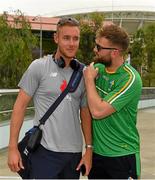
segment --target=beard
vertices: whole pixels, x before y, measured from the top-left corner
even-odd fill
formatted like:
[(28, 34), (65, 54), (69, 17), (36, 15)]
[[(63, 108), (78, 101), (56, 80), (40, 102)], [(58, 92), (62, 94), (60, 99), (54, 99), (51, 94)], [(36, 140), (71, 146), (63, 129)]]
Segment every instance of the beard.
[(110, 67), (112, 63), (111, 57), (106, 57), (108, 58), (104, 57), (95, 56), (93, 59), (94, 61), (94, 63), (100, 63), (105, 65), (105, 67)]

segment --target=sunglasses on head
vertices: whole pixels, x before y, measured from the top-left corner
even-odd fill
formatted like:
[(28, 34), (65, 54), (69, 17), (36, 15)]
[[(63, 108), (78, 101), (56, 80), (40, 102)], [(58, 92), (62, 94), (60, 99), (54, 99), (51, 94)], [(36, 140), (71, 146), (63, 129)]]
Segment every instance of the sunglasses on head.
[(74, 18), (70, 17), (65, 17), (61, 18), (57, 24), (58, 26), (62, 26), (66, 24), (70, 24), (74, 25), (79, 26), (79, 22)]
[(103, 49), (108, 50), (119, 50), (117, 48), (107, 47), (103, 47), (96, 43), (95, 46), (98, 52), (99, 51)]

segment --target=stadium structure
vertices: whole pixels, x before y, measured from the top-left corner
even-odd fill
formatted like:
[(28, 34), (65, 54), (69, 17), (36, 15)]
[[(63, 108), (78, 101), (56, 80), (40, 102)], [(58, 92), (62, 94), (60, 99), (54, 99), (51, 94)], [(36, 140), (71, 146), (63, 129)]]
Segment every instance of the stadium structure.
[(105, 20), (108, 21), (112, 21), (117, 24), (118, 24), (126, 29), (129, 33), (130, 34), (134, 33), (136, 30), (142, 27), (151, 23), (155, 23), (155, 1), (153, 0), (130, 0), (126, 1), (122, 0), (91, 0), (86, 5), (86, 0), (81, 5), (79, 1), (79, 5), (80, 6), (76, 7), (73, 5), (65, 9), (60, 11), (56, 11), (55, 14), (56, 16), (69, 15), (86, 13), (95, 12), (103, 12), (105, 16)]
[[(125, 1), (123, 0), (78, 0), (79, 4), (77, 5), (76, 1), (70, 0), (66, 0), (65, 4), (61, 3), (60, 3), (58, 7), (56, 5), (53, 9), (48, 4), (48, 8), (46, 4), (46, 13), (43, 13), (38, 16), (27, 16), (28, 19), (31, 25), (31, 26), (33, 33), (37, 34), (38, 37), (40, 37), (40, 47), (42, 47), (42, 39), (46, 39), (51, 41), (51, 38), (56, 29), (56, 25), (58, 21), (61, 16), (68, 16), (78, 14), (85, 14), (93, 12), (100, 12), (104, 14), (105, 21), (112, 21), (120, 26), (125, 28), (128, 32), (130, 34), (131, 40), (132, 42), (132, 34), (138, 29), (146, 25), (153, 23), (155, 23), (155, 0), (136, 0), (138, 1), (132, 0)], [(11, 17), (7, 20), (11, 23), (13, 23)], [(56, 1), (60, 1), (62, 0), (58, 0)], [(51, 12), (50, 8), (52, 11), (52, 14)]]
[[(41, 30), (47, 32), (51, 31), (51, 32), (56, 30), (56, 24), (58, 21), (59, 17), (64, 16), (79, 14), (84, 14), (92, 12), (103, 12), (106, 21), (112, 21), (117, 24), (118, 24), (126, 29), (129, 33), (130, 34), (134, 33), (138, 28), (143, 27), (143, 26), (148, 24), (155, 23), (155, 0), (130, 0), (126, 1), (122, 0), (78, 0), (78, 4), (77, 6), (77, 1), (70, 0), (66, 0), (66, 3), (61, 3), (60, 4), (61, 0), (56, 0), (59, 2), (56, 2), (54, 7), (49, 5), (48, 3), (48, 6), (44, 4), (42, 7), (42, 9), (38, 10), (40, 13), (39, 19), (34, 16), (28, 16), (28, 18), (32, 26), (33, 31), (34, 30), (38, 30), (43, 29)], [(23, 13), (22, 9), (21, 10)], [(45, 9), (44, 11), (42, 10)]]

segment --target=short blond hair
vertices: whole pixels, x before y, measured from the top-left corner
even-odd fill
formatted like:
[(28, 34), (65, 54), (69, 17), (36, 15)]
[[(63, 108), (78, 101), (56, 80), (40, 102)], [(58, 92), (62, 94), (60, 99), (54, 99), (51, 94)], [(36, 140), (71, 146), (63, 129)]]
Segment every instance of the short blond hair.
[(80, 27), (80, 23), (78, 22), (79, 21), (74, 18), (70, 17), (63, 17), (58, 21), (57, 26), (57, 32), (59, 29), (60, 28), (64, 26), (73, 26)]

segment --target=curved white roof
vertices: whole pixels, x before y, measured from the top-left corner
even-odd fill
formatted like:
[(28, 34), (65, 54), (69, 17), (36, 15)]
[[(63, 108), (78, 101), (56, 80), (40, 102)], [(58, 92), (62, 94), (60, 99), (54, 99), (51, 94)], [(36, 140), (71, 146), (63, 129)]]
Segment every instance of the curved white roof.
[(32, 15), (34, 16), (40, 14), (38, 15), (47, 16), (55, 16), (66, 15), (70, 14), (83, 13), (97, 11), (105, 12), (118, 11), (132, 11), (151, 12), (155, 12), (155, 0), (127, 0), (129, 1), (121, 0), (11, 0), (7, 1), (2, 1), (0, 7), (0, 14), (4, 11), (9, 11), (7, 12), (13, 11), (18, 9), (25, 13), (25, 15)]
[[(79, 0), (78, 6), (75, 2), (77, 1), (73, 0), (71, 4), (66, 3), (61, 6), (59, 6), (58, 11), (54, 11), (53, 14), (53, 16), (55, 12), (55, 15), (63, 15), (72, 14), (89, 12), (98, 11), (104, 12), (121, 11), (133, 11), (138, 12), (136, 11), (145, 12), (155, 12), (155, 0), (127, 0), (129, 1), (121, 0)], [(60, 1), (62, 0), (57, 0)], [(61, 7), (61, 11), (60, 9)]]

